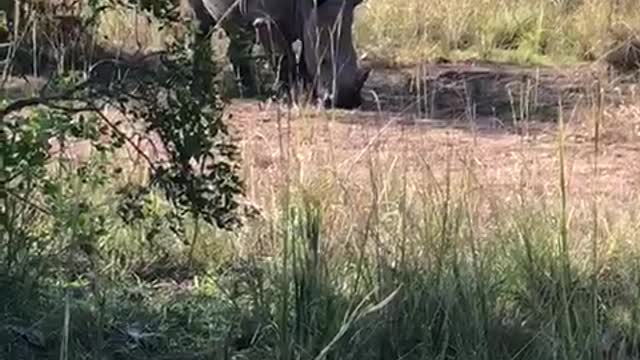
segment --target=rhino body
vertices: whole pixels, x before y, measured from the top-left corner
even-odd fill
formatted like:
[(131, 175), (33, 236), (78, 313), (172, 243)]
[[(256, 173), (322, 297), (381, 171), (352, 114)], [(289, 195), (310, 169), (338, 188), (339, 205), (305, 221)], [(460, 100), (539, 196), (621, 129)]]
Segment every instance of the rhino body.
[[(358, 67), (352, 36), (353, 12), (361, 0), (189, 0), (192, 18), (197, 22), (199, 40), (207, 40), (212, 29), (218, 22), (231, 38), (232, 46), (234, 41), (243, 42), (239, 35), (244, 33), (245, 45), (239, 45), (245, 48), (251, 45), (246, 43), (247, 34), (255, 34), (271, 60), (272, 66), (278, 75), (280, 85), (288, 87), (301, 77), (313, 95), (322, 100), (325, 106), (344, 108), (354, 108), (361, 104), (361, 89), (368, 76), (369, 72)], [(249, 66), (237, 54), (234, 62), (233, 51), (230, 50), (231, 60), (243, 81), (250, 85), (253, 76)], [(301, 62), (297, 64), (292, 44), (298, 40), (302, 43), (302, 51)]]

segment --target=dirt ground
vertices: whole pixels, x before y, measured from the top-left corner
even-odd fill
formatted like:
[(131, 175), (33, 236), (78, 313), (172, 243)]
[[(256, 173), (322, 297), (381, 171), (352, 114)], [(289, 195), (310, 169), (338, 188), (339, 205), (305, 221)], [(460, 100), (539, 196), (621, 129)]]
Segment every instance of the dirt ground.
[[(370, 188), (372, 168), (389, 184), (404, 177), (414, 188), (443, 181), (446, 174), (472, 176), (483, 191), (507, 197), (525, 189), (534, 194), (545, 195), (557, 194), (559, 186), (559, 115), (565, 120), (566, 167), (569, 195), (575, 200), (590, 199), (594, 188), (602, 198), (625, 202), (635, 199), (640, 183), (640, 96), (637, 78), (612, 77), (591, 65), (567, 69), (528, 69), (504, 65), (469, 63), (459, 64), (434, 64), (404, 69), (375, 69), (364, 90), (365, 102), (361, 109), (352, 111), (324, 111), (309, 106), (291, 109), (271, 103), (237, 99), (228, 104), (229, 123), (240, 141), (243, 159), (243, 173), (249, 186), (249, 196), (259, 203), (263, 192), (272, 192), (286, 165), (294, 182), (308, 185), (315, 178), (331, 176), (350, 186)], [(594, 176), (594, 121), (598, 113), (603, 117), (599, 135), (598, 176)], [(604, 102), (599, 112), (594, 111), (596, 89), (602, 89)], [(24, 87), (17, 81), (8, 88), (12, 97), (19, 96)], [(291, 155), (286, 161), (282, 149)], [(561, 97), (563, 106), (560, 112), (558, 102)], [(32, 79), (29, 86), (38, 83)]]
[[(324, 112), (311, 109), (290, 109), (248, 101), (233, 101), (227, 110), (232, 116), (230, 123), (240, 138), (246, 167), (259, 170), (260, 174), (250, 176), (254, 193), (266, 190), (285, 164), (304, 180), (329, 174), (346, 183), (370, 186), (370, 168), (382, 169), (383, 181), (391, 183), (407, 174), (412, 187), (444, 181), (445, 174), (471, 175), (483, 190), (502, 196), (511, 196), (524, 189), (531, 194), (545, 196), (558, 194), (560, 179), (558, 115), (562, 114), (565, 123), (566, 173), (569, 195), (576, 201), (591, 201), (594, 189), (602, 199), (627, 202), (635, 198), (640, 182), (640, 99), (636, 93), (637, 80), (606, 77), (592, 66), (570, 69), (526, 69), (510, 66), (468, 64), (429, 65), (419, 69), (376, 69), (365, 89), (366, 101), (361, 110)], [(423, 79), (422, 86), (432, 93), (431, 107), (417, 105), (422, 99), (415, 94), (416, 74)], [(510, 87), (520, 89), (529, 86), (528, 108), (509, 105), (521, 94), (508, 93)], [(594, 170), (594, 120), (601, 113), (596, 176)], [(602, 111), (593, 111), (596, 88), (603, 90)], [(460, 89), (470, 82), (475, 89), (460, 96)], [(289, 149), (290, 160), (284, 163), (280, 148)], [(563, 112), (557, 106), (560, 95), (563, 99)]]

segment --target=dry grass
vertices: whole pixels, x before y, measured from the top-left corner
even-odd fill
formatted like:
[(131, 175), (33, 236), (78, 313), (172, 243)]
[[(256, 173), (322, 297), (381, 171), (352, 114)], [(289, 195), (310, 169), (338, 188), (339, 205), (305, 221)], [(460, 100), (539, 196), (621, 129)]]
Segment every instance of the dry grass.
[[(524, 64), (566, 64), (603, 59), (624, 70), (636, 67), (637, 53), (619, 55), (621, 49), (627, 49), (626, 43), (640, 33), (640, 11), (633, 0), (589, 0), (585, 2), (540, 0), (536, 1), (520, 0), (436, 0), (427, 2), (420, 0), (399, 1), (368, 0), (357, 11), (355, 27), (357, 46), (360, 52), (366, 53), (370, 62), (387, 65), (407, 65), (443, 58), (453, 60), (477, 59)], [(113, 10), (103, 16), (99, 30), (101, 42), (128, 51), (160, 48), (165, 40), (173, 35), (170, 30), (158, 31), (158, 24), (141, 13), (129, 10)], [(219, 61), (225, 61), (226, 38), (221, 33), (216, 42)]]
[[(431, 1), (413, 0), (367, 0), (357, 11), (355, 27), (357, 43), (360, 50), (366, 52), (371, 60), (389, 64), (411, 64), (443, 57), (454, 60), (474, 58), (522, 63), (568, 63), (605, 58), (610, 50), (640, 33), (640, 11), (635, 0), (561, 0), (435, 0)], [(98, 41), (113, 48), (131, 51), (157, 49), (162, 47), (166, 39), (172, 37), (174, 30), (160, 30), (158, 23), (140, 11), (117, 9), (103, 13), (98, 30)]]
[(101, 18), (97, 31), (100, 40), (102, 44), (106, 44), (113, 48), (129, 51), (144, 51), (161, 49), (164, 45), (167, 37), (172, 36), (168, 30), (160, 30), (160, 24), (141, 13), (128, 9), (115, 9), (104, 12)]
[(640, 10), (634, 0), (615, 1), (603, 0), (572, 1), (528, 0), (437, 0), (431, 1), (369, 0), (360, 11), (356, 24), (359, 45), (373, 57), (382, 57), (387, 61), (400, 63), (420, 61), (441, 56), (455, 58), (475, 57), (522, 62), (563, 62), (597, 58), (610, 48), (615, 39), (609, 30), (617, 24), (624, 24), (635, 31), (640, 30)]
[[(301, 114), (294, 114), (290, 123), (283, 122), (283, 130), (278, 130), (275, 110), (259, 110), (258, 104), (236, 103), (228, 110), (235, 115), (232, 126), (242, 140), (245, 179), (248, 183), (251, 200), (267, 208), (277, 197), (272, 193), (284, 185), (278, 180), (287, 173), (294, 188), (302, 192), (309, 191), (351, 198), (353, 208), (344, 212), (349, 213), (372, 199), (354, 200), (370, 190), (372, 171), (380, 182), (380, 191), (392, 193), (403, 181), (413, 191), (408, 197), (415, 197), (422, 187), (441, 187), (447, 179), (458, 182), (469, 176), (473, 178), (475, 190), (487, 199), (517, 201), (524, 195), (544, 201), (558, 199), (558, 125), (530, 125), (528, 135), (520, 134), (512, 128), (496, 128), (480, 123), (459, 123), (454, 127), (446, 121), (411, 121), (412, 115), (364, 113), (339, 113), (332, 122), (323, 114), (306, 110)], [(600, 132), (601, 151), (599, 161), (604, 168), (599, 189), (612, 204), (630, 200), (630, 194), (639, 186), (640, 168), (633, 165), (640, 161), (640, 151), (635, 144), (638, 138), (637, 130), (640, 120), (637, 103), (606, 106)], [(567, 175), (571, 197), (579, 202), (589, 198), (592, 192), (593, 130), (594, 115), (591, 111), (575, 112), (565, 132), (568, 163)], [(282, 139), (287, 145), (287, 163), (283, 163), (279, 143)]]
[[(618, 100), (619, 104), (607, 102), (602, 113), (596, 107), (566, 115), (566, 129), (553, 124), (532, 128), (530, 134), (519, 134), (512, 129), (416, 120), (412, 115), (368, 112), (324, 112), (306, 108), (290, 110), (243, 101), (231, 104), (226, 110), (234, 117), (229, 123), (240, 140), (248, 200), (259, 206), (263, 215), (232, 235), (207, 228), (197, 254), (212, 267), (227, 259), (241, 270), (245, 261), (264, 265), (265, 278), (246, 276), (266, 291), (264, 298), (242, 289), (263, 308), (246, 310), (258, 325), (279, 321), (277, 309), (289, 307), (295, 319), (323, 325), (309, 337), (325, 345), (343, 323), (347, 306), (356, 306), (363, 294), (375, 290), (377, 301), (401, 286), (400, 295), (381, 312), (351, 326), (355, 332), (370, 332), (374, 340), (335, 347), (345, 358), (384, 357), (384, 351), (370, 345), (390, 338), (397, 356), (416, 346), (416, 353), (407, 359), (421, 359), (441, 348), (457, 346), (450, 358), (467, 359), (476, 351), (491, 352), (489, 344), (474, 338), (490, 335), (493, 343), (510, 348), (494, 358), (506, 359), (523, 350), (523, 359), (552, 359), (535, 353), (549, 348), (548, 342), (530, 344), (530, 330), (558, 346), (567, 337), (582, 351), (599, 342), (608, 353), (634, 334), (626, 327), (637, 303), (636, 296), (638, 210), (637, 206), (640, 153), (636, 138), (611, 138), (609, 134), (624, 134), (640, 120), (634, 111), (639, 99)], [(214, 325), (232, 314), (214, 310), (222, 276), (203, 274), (180, 290), (168, 289), (175, 302), (188, 310), (186, 315), (174, 312), (147, 314), (167, 322), (162, 331), (184, 333), (180, 347), (197, 346), (197, 339), (209, 339), (175, 319), (189, 316)], [(570, 287), (571, 308), (588, 337), (576, 338), (546, 325), (559, 319), (563, 300), (558, 272), (563, 215), (566, 219), (568, 251), (571, 261), (570, 277), (577, 282)], [(104, 246), (127, 250), (127, 257), (136, 258), (145, 248), (144, 229), (129, 232), (124, 226), (114, 229)], [(607, 320), (597, 320), (597, 328), (589, 328), (590, 295), (585, 288), (592, 277), (596, 279), (595, 291), (616, 306), (596, 311)], [(276, 336), (296, 336), (293, 321), (274, 332), (249, 328), (248, 333), (261, 332), (260, 341), (251, 345), (257, 352), (263, 345), (271, 355)], [(302, 287), (317, 280), (321, 285), (310, 288), (311, 298), (291, 296), (287, 306), (273, 286)], [(597, 169), (593, 167), (593, 124), (603, 118)], [(312, 241), (319, 241), (317, 273), (304, 267)], [(441, 329), (430, 330), (413, 327), (443, 314), (451, 317)], [(137, 181), (134, 173), (143, 173), (142, 166), (133, 165), (111, 181)], [(307, 343), (297, 340), (281, 345), (293, 353)], [(112, 192), (102, 188), (80, 194), (102, 198)], [(458, 336), (453, 345), (439, 335), (452, 333)], [(150, 297), (146, 301), (163, 310), (162, 300)], [(610, 119), (622, 113), (629, 120), (618, 124)], [(115, 159), (113, 165), (123, 167), (128, 157)], [(248, 360), (266, 358), (260, 353), (247, 355)], [(202, 304), (191, 302), (208, 290)], [(240, 281), (229, 269), (226, 280)], [(524, 256), (528, 245), (532, 246), (533, 257)], [(288, 257), (291, 267), (276, 264)], [(181, 248), (186, 245), (170, 239), (166, 241)], [(125, 280), (117, 280), (115, 286), (129, 286)], [(591, 262), (591, 249), (597, 251), (597, 259)], [(513, 307), (515, 314), (504, 311), (503, 306)], [(356, 342), (358, 336), (349, 334), (347, 340)], [(318, 317), (305, 318), (307, 309)], [(567, 195), (566, 205), (560, 198), (563, 192)], [(132, 307), (139, 303), (122, 301)], [(488, 313), (478, 311), (486, 305)], [(433, 349), (425, 346), (434, 340)]]
[[(574, 0), (555, 1), (551, 0), (435, 0), (431, 1), (413, 0), (368, 0), (358, 8), (355, 25), (356, 39), (359, 50), (366, 53), (370, 61), (390, 65), (412, 64), (442, 58), (457, 60), (472, 58), (530, 64), (565, 64), (606, 58), (609, 52), (640, 32), (640, 10), (634, 0), (588, 0), (579, 2)], [(114, 47), (126, 49), (155, 49), (161, 47), (165, 39), (172, 36), (171, 30), (158, 31), (158, 24), (138, 12), (120, 9), (107, 12), (102, 18), (99, 31), (101, 40)], [(218, 54), (224, 55), (224, 39), (220, 44)], [(618, 29), (625, 29), (623, 37)]]

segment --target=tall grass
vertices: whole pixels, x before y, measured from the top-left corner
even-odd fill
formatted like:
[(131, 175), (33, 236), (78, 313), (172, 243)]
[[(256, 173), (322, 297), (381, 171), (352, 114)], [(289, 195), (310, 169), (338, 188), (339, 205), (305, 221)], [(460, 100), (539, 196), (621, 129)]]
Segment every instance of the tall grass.
[[(615, 307), (620, 311), (620, 296), (637, 285), (618, 283), (619, 272), (635, 272), (634, 265), (623, 265), (627, 255), (602, 254), (602, 244), (613, 245), (617, 236), (613, 228), (629, 226), (625, 221), (601, 229), (599, 217), (591, 217), (591, 209), (571, 200), (567, 183), (564, 123), (559, 132), (557, 191), (542, 196), (527, 192), (521, 193), (524, 203), (505, 201), (513, 190), (504, 189), (496, 194), (486, 191), (470, 161), (452, 146), (445, 153), (444, 171), (435, 174), (427, 164), (410, 164), (411, 155), (425, 150), (418, 148), (404, 149), (402, 158), (381, 150), (385, 144), (374, 140), (352, 156), (361, 159), (356, 172), (335, 165), (331, 146), (307, 149), (287, 132), (280, 134), (287, 142), (285, 154), (294, 158), (285, 162), (290, 174), (280, 191), (291, 200), (284, 208), (272, 208), (267, 222), (285, 227), (273, 241), (282, 241), (283, 271), (290, 274), (285, 297), (281, 300), (288, 312), (282, 336), (287, 339), (279, 352), (311, 359), (317, 354), (337, 358), (526, 358), (600, 358), (636, 350), (608, 340), (613, 332), (619, 341), (627, 336), (618, 316), (606, 310)], [(389, 294), (396, 294), (375, 314), (353, 321), (349, 308), (355, 307), (370, 291), (380, 300)], [(597, 262), (608, 265), (616, 274), (603, 275), (593, 266)], [(312, 162), (295, 159), (295, 155), (310, 150)], [(324, 344), (331, 344), (332, 352), (320, 351)], [(303, 132), (316, 120), (306, 119)], [(583, 256), (587, 247), (591, 247), (592, 258)], [(263, 190), (275, 185), (254, 183)], [(249, 162), (259, 154), (247, 153)], [(332, 341), (333, 334), (338, 334), (341, 340)], [(594, 242), (594, 236), (603, 239), (602, 243)], [(633, 311), (633, 304), (621, 312)], [(466, 171), (453, 172), (461, 165)], [(601, 201), (596, 207), (607, 208)]]
[[(430, 158), (420, 144), (410, 147), (410, 127), (396, 135), (405, 142), (399, 153), (387, 150), (394, 138), (384, 136), (386, 129), (370, 145), (370, 137), (351, 152), (337, 151), (324, 144), (305, 145), (309, 137), (320, 136), (326, 120), (321, 114), (285, 124), (271, 135), (280, 136), (280, 145), (273, 144), (273, 162), (265, 169), (263, 157), (269, 155), (257, 136), (265, 127), (245, 128), (245, 165), (257, 174), (248, 185), (264, 212), (239, 233), (224, 233), (201, 225), (197, 251), (193, 251), (151, 217), (149, 225), (123, 226), (108, 203), (117, 178), (84, 184), (62, 177), (68, 199), (82, 200), (87, 218), (100, 214), (110, 227), (95, 250), (106, 262), (72, 281), (64, 275), (47, 274), (38, 298), (20, 301), (24, 295), (5, 282), (5, 322), (28, 333), (31, 325), (43, 332), (46, 353), (69, 360), (89, 354), (228, 354), (254, 359), (296, 358), (303, 359), (427, 359), (536, 359), (631, 358), (638, 352), (637, 327), (638, 285), (637, 208), (631, 200), (618, 209), (601, 193), (596, 204), (572, 198), (567, 172), (566, 134), (561, 131), (556, 146), (560, 162), (553, 178), (546, 179), (557, 189), (541, 196), (532, 186), (521, 188), (515, 178), (496, 191), (486, 182), (473, 154), (451, 143)], [(16, 335), (1, 333), (5, 354), (15, 356)], [(79, 271), (75, 262), (57, 264), (59, 269)], [(162, 213), (162, 204), (151, 202), (145, 211)], [(74, 221), (75, 234), (88, 234), (81, 221)], [(345, 129), (338, 123), (332, 124), (334, 137)], [(179, 269), (194, 265), (191, 253), (199, 266), (181, 274)], [(603, 116), (601, 108), (594, 104), (593, 116)], [(184, 238), (191, 238), (194, 224), (190, 226)], [(52, 236), (50, 244), (66, 240)], [(108, 166), (95, 171), (110, 174)], [(58, 222), (64, 215), (62, 202)]]
[[(454, 60), (474, 58), (522, 63), (548, 64), (573, 63), (597, 59), (604, 56), (620, 41), (620, 29), (627, 35), (637, 35), (640, 30), (640, 11), (635, 0), (560, 0), (406, 0), (366, 0), (357, 9), (355, 23), (355, 37), (359, 50), (367, 53), (370, 59), (388, 64), (414, 64), (428, 59), (447, 58)], [(128, 51), (161, 47), (164, 39), (172, 36), (171, 31), (159, 29), (159, 25), (141, 13), (133, 11), (114, 10), (105, 13), (101, 18), (99, 31), (101, 41)]]
[(363, 4), (356, 20), (356, 31), (358, 43), (372, 58), (391, 63), (412, 63), (442, 57), (457, 59), (470, 57), (482, 59), (540, 63), (574, 62), (600, 57), (611, 47), (616, 39), (612, 31), (615, 26), (624, 25), (637, 33), (640, 29), (640, 12), (634, 0), (612, 1), (608, 0), (564, 1), (538, 0), (469, 0), (399, 1), (371, 0)]

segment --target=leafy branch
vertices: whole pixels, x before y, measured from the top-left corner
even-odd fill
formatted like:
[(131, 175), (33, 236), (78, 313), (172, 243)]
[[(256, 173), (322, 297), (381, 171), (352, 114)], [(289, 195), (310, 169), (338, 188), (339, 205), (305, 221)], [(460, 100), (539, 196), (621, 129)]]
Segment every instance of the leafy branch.
[[(223, 103), (219, 97), (217, 85), (213, 82), (215, 67), (202, 66), (197, 74), (193, 73), (191, 53), (183, 47), (174, 46), (162, 60), (162, 64), (155, 69), (137, 70), (136, 76), (105, 85), (92, 78), (74, 83), (73, 79), (62, 79), (54, 82), (53, 91), (42, 91), (40, 96), (15, 100), (0, 108), (3, 132), (13, 132), (14, 140), (25, 134), (15, 134), (21, 130), (14, 123), (28, 122), (30, 118), (19, 115), (24, 110), (37, 109), (58, 112), (69, 118), (73, 115), (86, 112), (91, 114), (98, 128), (110, 130), (113, 138), (112, 145), (114, 150), (126, 144), (135, 150), (147, 163), (151, 181), (146, 185), (160, 190), (181, 216), (189, 213), (221, 228), (230, 229), (240, 224), (238, 213), (240, 206), (237, 198), (243, 194), (243, 185), (237, 174), (238, 151), (231, 138), (223, 120)], [(131, 137), (119, 129), (120, 122), (111, 120), (113, 116), (105, 113), (101, 108), (106, 104), (110, 104), (126, 122), (142, 124), (142, 132), (155, 134), (159, 137), (168, 161), (161, 163), (149, 156)], [(202, 56), (198, 51), (193, 51), (194, 56)], [(104, 145), (99, 143), (93, 139), (96, 146)], [(202, 91), (191, 91), (196, 87)]]

